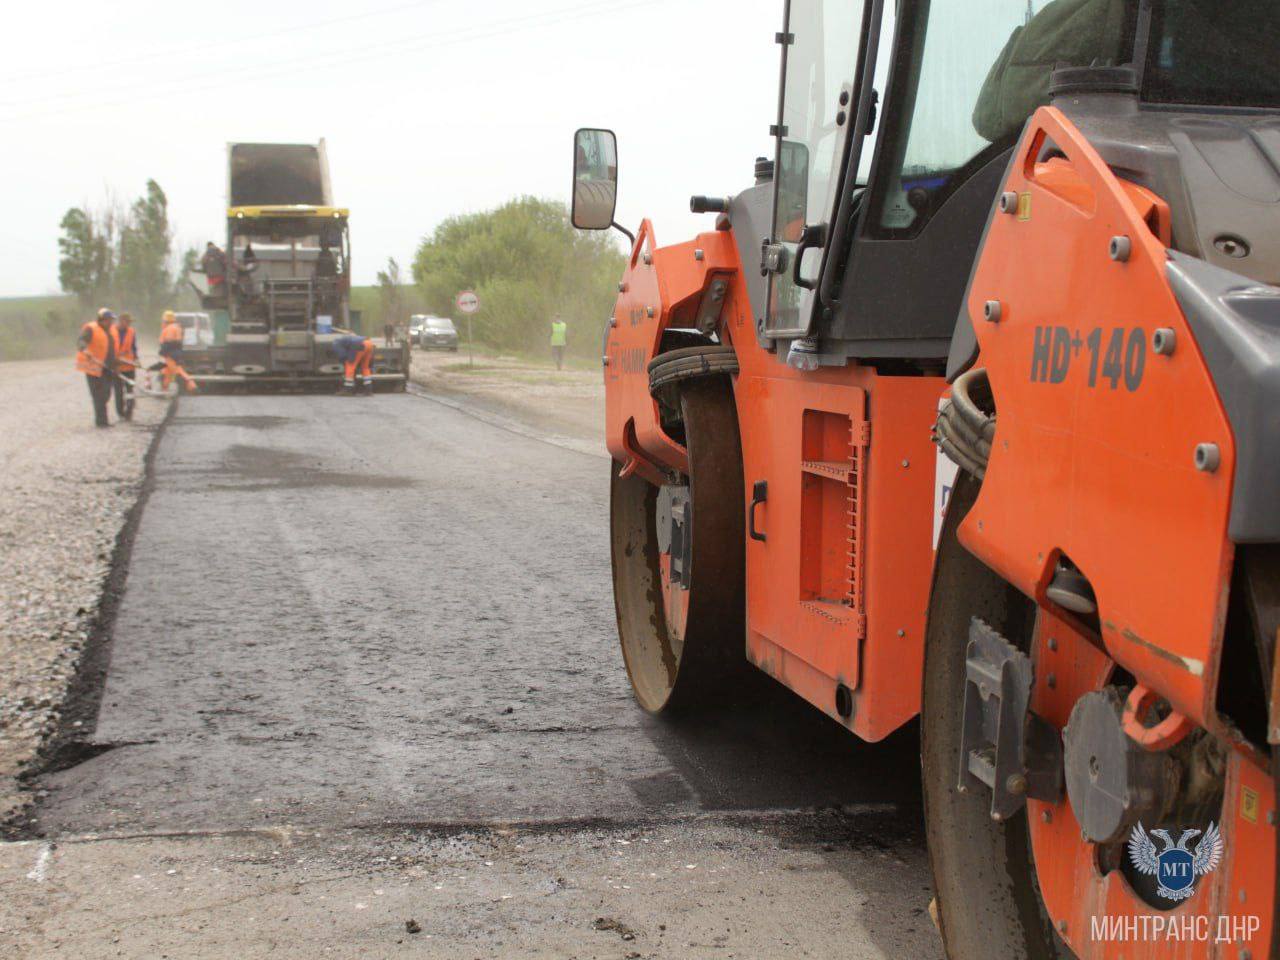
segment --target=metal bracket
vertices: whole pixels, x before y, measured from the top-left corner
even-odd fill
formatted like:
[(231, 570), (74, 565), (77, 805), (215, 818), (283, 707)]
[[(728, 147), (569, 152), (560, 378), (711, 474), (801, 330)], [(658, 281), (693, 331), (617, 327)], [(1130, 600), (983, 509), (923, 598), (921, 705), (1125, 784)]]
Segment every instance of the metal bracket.
[(762, 273), (769, 274), (779, 274), (785, 272), (789, 263), (789, 252), (783, 244), (766, 242), (762, 246), (762, 256), (761, 265)]
[(1030, 659), (980, 619), (972, 618), (966, 655), (966, 678), (958, 788), (962, 793), (983, 783), (992, 790), (991, 819), (1002, 822), (1022, 809), (1028, 797), (1054, 802), (1062, 795), (1064, 775), (1062, 741), (1057, 729), (1028, 710), (1034, 672)]
[(775, 43), (782, 45), (792, 45), (795, 41), (795, 35), (791, 32), (777, 32), (775, 35)]
[(656, 514), (656, 528), (659, 551), (670, 554), (672, 581), (687, 591), (691, 586), (692, 520), (692, 508), (689, 487), (685, 485), (666, 484), (659, 489)]
[(710, 283), (701, 300), (695, 324), (696, 329), (705, 334), (709, 335), (717, 330), (728, 292), (728, 278), (721, 276), (717, 276)]

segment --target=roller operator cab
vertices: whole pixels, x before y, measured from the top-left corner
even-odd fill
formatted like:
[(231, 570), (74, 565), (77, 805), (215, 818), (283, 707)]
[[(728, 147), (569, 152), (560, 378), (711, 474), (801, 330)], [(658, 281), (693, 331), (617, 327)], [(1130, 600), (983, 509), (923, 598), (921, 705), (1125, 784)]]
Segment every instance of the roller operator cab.
[[(690, 242), (660, 247), (647, 220), (636, 233), (603, 346), (614, 583), (622, 655), (639, 704), (654, 713), (700, 708), (732, 695), (740, 669), (758, 667), (865, 740), (880, 740), (919, 714), (925, 803), (940, 930), (949, 957), (1275, 957), (1277, 780), (1272, 755), (1280, 736), (1276, 643), (1280, 620), (1280, 110), (1280, 5), (1216, 0), (789, 0), (779, 34), (782, 85), (772, 128), (775, 156), (756, 161), (756, 182), (733, 196), (692, 198), (716, 222)], [(611, 130), (576, 132), (572, 222), (584, 230), (614, 227), (619, 145)]]
[[(225, 342), (186, 355), (189, 368), (201, 385), (333, 386), (341, 382), (342, 364), (332, 349), (333, 342), (352, 329), (354, 318), (350, 308), (351, 258), (348, 209), (333, 206), (324, 140), (316, 144), (235, 143), (228, 147), (228, 195), (225, 279), (204, 296), (205, 309), (222, 311), (229, 323)], [(375, 383), (385, 388), (404, 389), (409, 375), (410, 344), (377, 339), (373, 364)]]

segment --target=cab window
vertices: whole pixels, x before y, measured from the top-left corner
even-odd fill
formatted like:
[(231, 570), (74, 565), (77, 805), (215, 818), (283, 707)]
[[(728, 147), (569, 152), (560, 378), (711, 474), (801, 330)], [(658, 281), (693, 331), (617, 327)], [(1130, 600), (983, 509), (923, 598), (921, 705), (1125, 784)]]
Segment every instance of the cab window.
[[(803, 327), (811, 313), (813, 292), (793, 283), (791, 264), (805, 226), (826, 223), (831, 217), (841, 180), (848, 134), (855, 113), (854, 82), (864, 18), (864, 0), (791, 0), (786, 30), (790, 37), (782, 92), (780, 137), (775, 176), (776, 186), (773, 237), (787, 249), (787, 268), (773, 278), (769, 322), (774, 331)], [(821, 269), (822, 249), (814, 249), (801, 264), (802, 279), (814, 280)]]
[(1280, 46), (1280, 8), (1271, 0), (1248, 0), (1229, 4), (1216, 0), (1168, 0), (1155, 8), (1146, 64), (1144, 99), (1150, 102), (1195, 105), (1274, 108), (1280, 106), (1280, 64), (1275, 55)]
[(889, 108), (897, 127), (887, 138), (878, 208), (871, 222), (871, 233), (894, 238), (918, 233), (941, 204), (972, 172), (1015, 141), (1030, 114), (1048, 99), (1049, 79), (1055, 66), (1122, 63), (1137, 0), (919, 0), (915, 16), (902, 15), (897, 57), (904, 66), (897, 69)]

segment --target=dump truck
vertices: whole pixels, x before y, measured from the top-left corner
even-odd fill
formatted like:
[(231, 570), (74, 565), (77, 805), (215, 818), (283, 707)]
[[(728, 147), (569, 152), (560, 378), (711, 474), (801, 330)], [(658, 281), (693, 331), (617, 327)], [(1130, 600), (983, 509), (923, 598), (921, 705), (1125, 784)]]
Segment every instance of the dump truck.
[[(755, 162), (755, 182), (732, 196), (694, 196), (691, 210), (715, 215), (714, 226), (689, 241), (659, 247), (650, 220), (636, 230), (603, 346), (614, 596), (622, 658), (638, 704), (652, 713), (695, 712), (732, 700), (745, 670), (761, 670), (862, 739), (873, 742), (918, 721), (928, 846), (941, 937), (949, 958), (1275, 958), (1280, 680), (1280, 193), (1280, 7), (1224, 0), (788, 0), (778, 41), (782, 65), (772, 156)], [(614, 227), (618, 138), (606, 128), (576, 132), (572, 220), (583, 230)]]
[[(200, 291), (203, 309), (215, 315), (215, 327), (226, 331), (220, 342), (186, 349), (184, 363), (202, 388), (265, 387), (302, 389), (340, 385), (343, 370), (330, 345), (352, 328), (349, 211), (333, 204), (325, 142), (314, 144), (237, 143), (228, 145), (227, 224), (223, 277), (210, 276), (206, 267), (206, 288)], [(376, 344), (373, 365), (375, 389), (405, 390), (412, 359), (408, 342), (372, 336)]]

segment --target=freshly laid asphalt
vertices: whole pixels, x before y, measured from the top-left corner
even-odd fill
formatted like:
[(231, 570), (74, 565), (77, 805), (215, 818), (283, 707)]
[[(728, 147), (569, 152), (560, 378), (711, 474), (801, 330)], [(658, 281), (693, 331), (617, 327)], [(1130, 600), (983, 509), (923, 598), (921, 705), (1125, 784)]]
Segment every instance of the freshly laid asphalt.
[(933, 957), (940, 949), (925, 909), (931, 894), (919, 826), (918, 777), (909, 731), (888, 745), (867, 746), (766, 680), (750, 708), (672, 725), (634, 707), (616, 648), (607, 539), (608, 460), (418, 396), (380, 395), (373, 398), (224, 396), (184, 399), (158, 442), (152, 487), (129, 558), (127, 587), (111, 634), (107, 678), (81, 763), (42, 776), (29, 841), (0, 845), (0, 955), (9, 936), (24, 955), (143, 956), (542, 956)]

